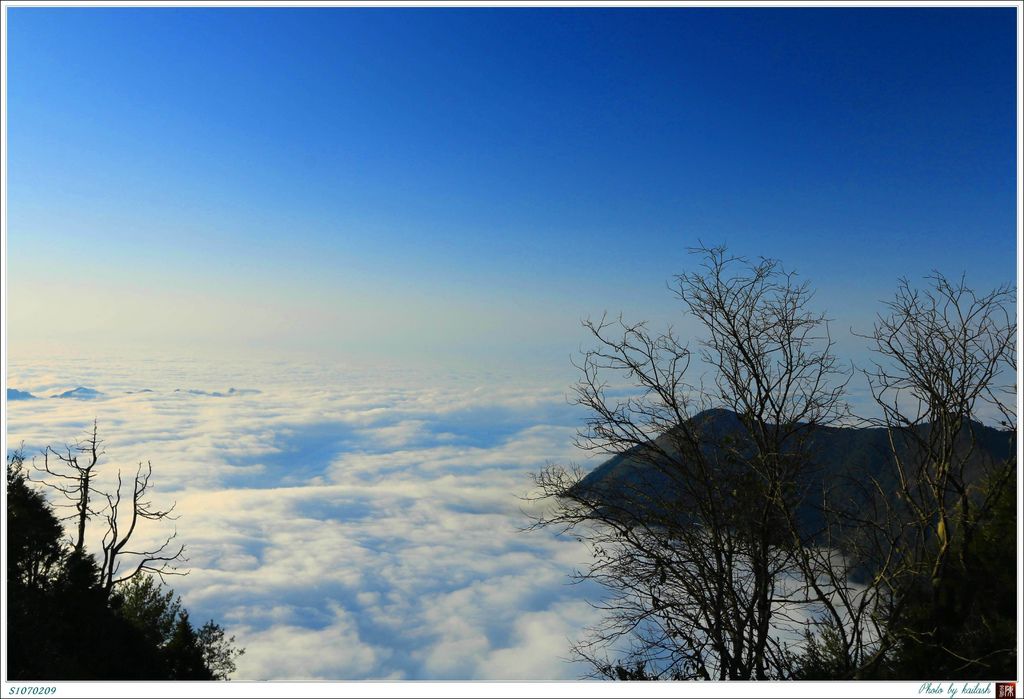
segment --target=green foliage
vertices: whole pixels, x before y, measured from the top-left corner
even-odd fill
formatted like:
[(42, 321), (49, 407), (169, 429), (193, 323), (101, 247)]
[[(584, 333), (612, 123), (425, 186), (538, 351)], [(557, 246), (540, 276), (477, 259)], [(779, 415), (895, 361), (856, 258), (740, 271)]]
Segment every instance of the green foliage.
[[(959, 542), (951, 559), (954, 563), (938, 585), (933, 585), (931, 579), (918, 582), (918, 593), (905, 613), (898, 645), (893, 658), (884, 671), (886, 677), (975, 680), (1014, 677), (1016, 665), (1016, 496), (1012, 479), (998, 485), (1000, 491), (991, 493), (994, 499), (993, 506), (985, 519), (977, 523), (975, 534), (969, 542)], [(986, 483), (986, 489), (996, 487)]]
[(7, 572), (8, 673), (11, 680), (203, 680), (226, 679), (235, 668), (234, 660), (242, 653), (212, 620), (196, 631), (176, 595), (150, 576), (138, 576), (120, 585), (112, 595), (106, 594), (95, 559), (86, 552), (71, 551), (62, 543), (63, 529), (44, 497), (30, 486), (24, 474), (24, 460), (21, 452), (12, 452), (7, 460), (7, 534), (9, 545)]
[(23, 471), (23, 458), (19, 451), (7, 456), (7, 536), (12, 545), (8, 565), (8, 671), (11, 679), (144, 679), (160, 676), (159, 660), (154, 649), (146, 645), (138, 633), (113, 611), (99, 585), (99, 571), (92, 557), (68, 551), (62, 543), (62, 528), (45, 499), (27, 484)]
[(628, 665), (621, 663), (605, 664), (598, 667), (599, 674), (608, 679), (623, 681), (652, 681), (663, 680), (682, 681), (686, 679), (680, 671), (669, 671), (659, 675), (650, 671), (646, 662), (642, 660), (637, 660)]
[(173, 590), (162, 586), (153, 576), (141, 575), (121, 584), (115, 593), (120, 615), (142, 633), (150, 643), (164, 652), (173, 679), (204, 679), (227, 680), (236, 667), (235, 660), (245, 652), (236, 647), (234, 637), (227, 637), (223, 628), (211, 619), (197, 630), (190, 622), (188, 613)]
[(793, 679), (808, 680), (827, 680), (850, 679), (851, 670), (841, 639), (839, 631), (829, 618), (818, 625), (819, 631), (817, 635), (808, 630), (805, 634), (802, 653), (793, 657)]
[(182, 610), (175, 623), (172, 634), (163, 650), (166, 658), (171, 679), (184, 680), (214, 680), (213, 673), (205, 666), (203, 650), (199, 643), (199, 639), (189, 620), (188, 613)]
[(173, 590), (163, 588), (157, 580), (148, 575), (140, 575), (118, 586), (114, 595), (115, 602), (119, 607), (120, 615), (143, 633), (149, 642), (158, 647), (165, 646), (173, 634), (177, 619), (182, 610), (180, 598), (176, 597)]
[(234, 672), (236, 668), (235, 660), (243, 654), (245, 650), (235, 647), (235, 636), (226, 637), (225, 631), (221, 626), (210, 620), (199, 629), (198, 636), (198, 644), (202, 648), (204, 663), (216, 680), (228, 680), (230, 674)]
[(62, 530), (60, 523), (40, 493), (28, 486), (24, 472), (24, 454), (19, 450), (8, 455), (7, 472), (7, 490), (8, 494), (7, 517), (7, 579), (10, 584), (42, 588), (48, 587), (54, 579), (65, 555), (61, 542)]

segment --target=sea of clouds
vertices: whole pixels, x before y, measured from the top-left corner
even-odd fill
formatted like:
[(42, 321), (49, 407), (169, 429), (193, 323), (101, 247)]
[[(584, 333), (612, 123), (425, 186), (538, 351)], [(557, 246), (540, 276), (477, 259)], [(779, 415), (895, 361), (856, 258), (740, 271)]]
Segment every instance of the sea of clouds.
[[(598, 618), (586, 600), (598, 598), (599, 590), (569, 583), (568, 574), (587, 563), (587, 551), (574, 539), (548, 531), (524, 532), (532, 505), (520, 498), (531, 490), (530, 474), (550, 463), (586, 459), (571, 443), (583, 416), (567, 402), (563, 377), (529, 378), (480, 370), (383, 368), (276, 362), (209, 362), (186, 360), (8, 360), (8, 386), (37, 397), (7, 401), (7, 446), (23, 445), (27, 457), (85, 436), (96, 419), (106, 452), (99, 468), (107, 486), (119, 470), (130, 476), (138, 462), (152, 462), (155, 504), (176, 503), (177, 522), (155, 524), (142, 533), (140, 543), (161, 541), (174, 527), (186, 548), (188, 576), (168, 578), (197, 623), (213, 617), (245, 648), (235, 679), (450, 679), (551, 680), (580, 678), (587, 668), (566, 660), (569, 644)], [(54, 397), (80, 387), (96, 390)]]

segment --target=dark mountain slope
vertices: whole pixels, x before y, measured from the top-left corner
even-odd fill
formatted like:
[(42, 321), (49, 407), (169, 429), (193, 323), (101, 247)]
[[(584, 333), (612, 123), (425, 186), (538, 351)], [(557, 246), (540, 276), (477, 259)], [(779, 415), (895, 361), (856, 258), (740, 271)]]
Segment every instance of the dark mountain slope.
[[(808, 436), (809, 462), (802, 465), (794, 486), (799, 502), (797, 513), (802, 532), (811, 538), (824, 524), (820, 508), (823, 491), (828, 490), (833, 501), (855, 510), (868, 504), (874, 478), (887, 494), (895, 489), (897, 481), (888, 431), (883, 428), (821, 427)], [(674, 510), (681, 516), (687, 506), (681, 476), (687, 469), (672, 466), (680, 457), (678, 434), (667, 433), (656, 439), (652, 446), (639, 446), (612, 457), (589, 473), (576, 487), (596, 499), (642, 516), (644, 512)], [(744, 465), (725, 456), (729, 449), (744, 455), (752, 452), (739, 416), (729, 410), (709, 410), (694, 416), (688, 425), (699, 434), (705, 459), (717, 468), (720, 478), (734, 480), (742, 490)], [(967, 479), (979, 478), (986, 462), (1008, 458), (1014, 451), (1014, 434), (972, 422), (976, 445), (969, 463)], [(907, 461), (913, 461), (912, 439), (897, 433), (894, 437), (898, 454)], [(750, 506), (757, 503), (744, 501), (742, 492), (735, 492), (738, 504)]]

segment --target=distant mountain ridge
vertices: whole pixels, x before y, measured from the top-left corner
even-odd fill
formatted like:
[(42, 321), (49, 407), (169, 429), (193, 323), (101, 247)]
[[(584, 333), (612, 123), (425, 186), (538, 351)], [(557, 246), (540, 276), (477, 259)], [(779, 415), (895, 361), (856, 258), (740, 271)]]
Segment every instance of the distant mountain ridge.
[(216, 391), (209, 391), (197, 389), (175, 389), (174, 393), (186, 393), (191, 395), (213, 397), (227, 397), (247, 395), (255, 395), (261, 393), (258, 389), (238, 389), (231, 387), (226, 392)]
[[(175, 389), (174, 393), (180, 393), (197, 396), (214, 397), (231, 397), (257, 395), (261, 393), (259, 389), (241, 388), (232, 387), (225, 391), (209, 391), (197, 389)], [(106, 396), (106, 394), (90, 387), (79, 386), (60, 393), (52, 394), (47, 398), (56, 399), (90, 400)], [(6, 397), (8, 401), (36, 400), (42, 398), (27, 391), (11, 388), (6, 388)], [(152, 394), (156, 393), (152, 388), (142, 388), (144, 389), (124, 391), (124, 395)]]
[[(892, 453), (887, 429), (876, 427), (816, 427), (809, 436), (810, 465), (801, 472), (803, 481), (796, 485), (809, 493), (821, 493), (825, 487), (855, 503), (859, 496), (857, 484), (874, 477), (883, 488), (891, 491), (896, 485), (895, 467), (891, 467)], [(576, 486), (597, 499), (627, 507), (664, 507), (676, 498), (680, 488), (663, 466), (652, 462), (650, 452), (638, 446), (610, 458), (592, 470)], [(734, 444), (746, 436), (739, 415), (729, 410), (713, 409), (694, 416), (690, 421), (708, 444), (706, 453), (713, 457), (721, 441), (732, 438)], [(1010, 457), (1015, 452), (1015, 433), (974, 422), (973, 426), (976, 440), (978, 462), (987, 457), (1000, 460)], [(817, 531), (823, 520), (812, 497), (798, 507), (797, 516), (805, 533)], [(669, 433), (654, 440), (664, 452), (679, 457)]]
[(84, 400), (88, 400), (103, 396), (104, 394), (95, 389), (79, 386), (62, 393), (52, 395), (51, 398), (71, 399)]

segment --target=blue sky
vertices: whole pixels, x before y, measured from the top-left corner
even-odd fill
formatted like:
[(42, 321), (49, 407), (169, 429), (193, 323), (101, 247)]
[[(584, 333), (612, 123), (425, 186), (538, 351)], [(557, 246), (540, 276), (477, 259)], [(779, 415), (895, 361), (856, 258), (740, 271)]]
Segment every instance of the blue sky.
[(8, 280), (9, 350), (107, 344), (121, 348), (416, 355), (505, 356), (514, 348), (544, 361), (564, 361), (582, 338), (578, 319), (606, 309), (659, 320), (679, 319), (664, 282), (692, 265), (685, 251), (698, 240), (728, 243), (737, 254), (777, 256), (817, 284), (821, 302), (844, 324), (861, 324), (904, 274), (915, 280), (935, 268), (988, 285), (1015, 277), (1015, 18), (1013, 8), (699, 9), (12, 8), (8, 12)]

